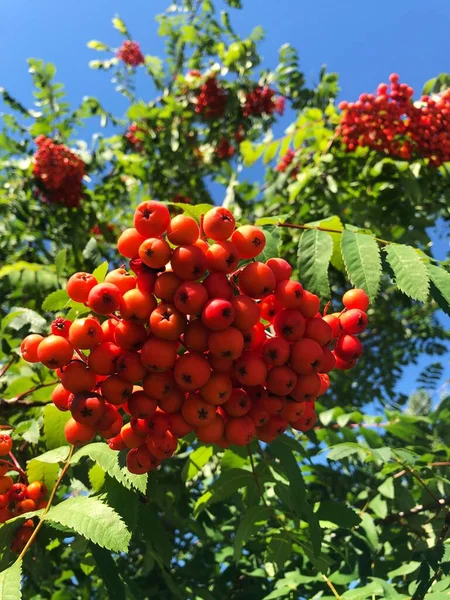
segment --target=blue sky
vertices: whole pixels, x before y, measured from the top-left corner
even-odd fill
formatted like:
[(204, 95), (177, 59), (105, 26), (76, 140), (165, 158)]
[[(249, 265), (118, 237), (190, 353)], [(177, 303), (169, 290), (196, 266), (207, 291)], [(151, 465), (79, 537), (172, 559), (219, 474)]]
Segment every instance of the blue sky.
[[(450, 0), (431, 0), (425, 5), (417, 0), (378, 0), (376, 4), (367, 2), (325, 0), (321, 2), (308, 2), (300, 0), (244, 0), (244, 11), (232, 11), (235, 28), (242, 35), (248, 34), (255, 25), (262, 25), (267, 35), (260, 47), (264, 62), (269, 68), (276, 65), (278, 48), (285, 42), (291, 43), (299, 52), (302, 67), (308, 82), (315, 82), (322, 63), (340, 74), (341, 99), (354, 99), (363, 91), (373, 91), (380, 81), (386, 81), (391, 72), (398, 72), (402, 80), (413, 86), (417, 94), (426, 80), (449, 69), (448, 46), (445, 42), (450, 30)], [(114, 47), (121, 44), (121, 36), (111, 27), (111, 19), (116, 12), (125, 20), (134, 38), (140, 41), (144, 54), (161, 54), (163, 50), (154, 17), (168, 6), (167, 0), (136, 0), (126, 2), (115, 0), (79, 0), (73, 2), (2, 0), (0, 4), (0, 87), (4, 87), (21, 101), (30, 105), (32, 101), (30, 82), (26, 62), (27, 57), (41, 58), (57, 65), (57, 80), (65, 83), (70, 102), (77, 105), (84, 95), (98, 96), (107, 109), (119, 114), (125, 110), (126, 104), (112, 89), (109, 74), (90, 70), (87, 62), (100, 56), (86, 47), (87, 40), (98, 39)], [(407, 393), (414, 385), (414, 376), (419, 369), (412, 366), (406, 373), (401, 388)], [(435, 256), (443, 259), (449, 247), (445, 239), (436, 239)], [(145, 79), (138, 88), (145, 94)], [(432, 361), (424, 358), (419, 368)], [(88, 130), (79, 136), (91, 135)]]

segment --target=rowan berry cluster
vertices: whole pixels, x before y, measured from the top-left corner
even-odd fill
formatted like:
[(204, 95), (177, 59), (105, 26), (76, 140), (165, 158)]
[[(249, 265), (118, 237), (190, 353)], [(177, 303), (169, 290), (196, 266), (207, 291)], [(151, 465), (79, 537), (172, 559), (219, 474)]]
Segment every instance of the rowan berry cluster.
[(35, 141), (38, 149), (34, 157), (34, 163), (33, 174), (39, 185), (39, 191), (44, 201), (64, 205), (68, 207), (79, 207), (82, 196), (82, 182), (85, 172), (85, 164), (79, 157), (68, 149), (65, 145), (57, 144), (51, 139), (41, 135)]
[(136, 67), (142, 64), (144, 64), (145, 60), (144, 56), (140, 50), (140, 46), (138, 42), (129, 40), (125, 40), (115, 55), (127, 65), (132, 67)]
[[(15, 464), (3, 458), (0, 458), (0, 523), (3, 523), (16, 516), (45, 507), (47, 503), (45, 499), (47, 491), (43, 482), (35, 481), (29, 484), (20, 481), (20, 479), (26, 479), (22, 471), (15, 466)], [(12, 543), (11, 548), (13, 552), (20, 553), (30, 538), (34, 528), (34, 524), (31, 519), (26, 521), (23, 525), (16, 530)], [(0, 457), (5, 457), (11, 453), (13, 444), (12, 439), (8, 434), (0, 434)], [(12, 473), (19, 470), (19, 481), (15, 481), (8, 473)]]
[(412, 98), (414, 91), (410, 86), (399, 82), (398, 74), (391, 74), (390, 79), (390, 87), (386, 84), (379, 84), (377, 94), (362, 94), (355, 103), (341, 102), (339, 106), (343, 111), (339, 132), (347, 151), (352, 152), (359, 146), (373, 149), (383, 153), (408, 160), (415, 158), (429, 158), (429, 164), (436, 167), (450, 160), (450, 90), (446, 90), (443, 94), (431, 97), (422, 95), (420, 102), (414, 104)]
[(136, 122), (132, 122), (128, 128), (127, 132), (125, 133), (125, 137), (131, 145), (135, 147), (137, 151), (142, 151), (144, 147), (143, 140), (136, 136), (137, 133), (143, 133), (144, 131)]
[[(279, 162), (275, 167), (275, 171), (285, 173), (294, 160), (297, 154), (292, 149), (288, 149)], [(299, 168), (297, 166), (292, 169), (291, 174), (292, 177), (295, 178), (299, 172)]]
[(227, 91), (219, 85), (215, 76), (210, 76), (201, 86), (196, 101), (195, 112), (201, 114), (207, 118), (218, 118), (223, 116), (227, 102)]
[(277, 111), (281, 115), (283, 114), (285, 106), (285, 101), (284, 97), (275, 97), (276, 92), (267, 86), (257, 86), (245, 95), (243, 110), (243, 115), (247, 117), (252, 116), (260, 116), (264, 114), (270, 115)]
[(305, 290), (300, 283), (291, 279), (292, 267), (283, 258), (271, 258), (264, 262), (255, 261), (267, 244), (263, 230), (250, 224), (235, 228), (235, 218), (225, 207), (215, 207), (205, 214), (200, 227), (194, 219), (183, 214), (172, 217), (164, 204), (148, 200), (137, 207), (132, 228), (125, 229), (117, 241), (118, 252), (130, 260), (131, 274), (123, 266), (108, 273), (101, 284), (89, 273), (76, 273), (67, 282), (68, 297), (89, 307), (94, 314), (71, 322), (61, 317), (54, 321), (48, 338), (33, 334), (24, 339), (20, 350), (25, 361), (41, 362), (61, 377), (51, 396), (58, 409), (72, 411), (65, 430), (67, 440), (74, 445), (91, 441), (98, 432), (114, 450), (128, 449), (127, 464), (132, 473), (145, 473), (176, 452), (177, 440), (193, 431), (200, 441), (221, 446), (248, 444), (255, 436), (269, 443), (289, 427), (305, 432), (315, 425), (314, 401), (330, 387), (329, 371), (353, 367), (363, 351), (357, 335), (367, 326), (368, 298), (361, 289), (345, 293), (343, 313), (321, 316), (319, 297)]

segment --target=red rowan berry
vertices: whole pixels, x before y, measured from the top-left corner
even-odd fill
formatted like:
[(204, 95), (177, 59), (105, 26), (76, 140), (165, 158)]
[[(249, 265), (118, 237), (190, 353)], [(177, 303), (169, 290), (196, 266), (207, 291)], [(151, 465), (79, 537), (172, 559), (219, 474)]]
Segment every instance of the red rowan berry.
[(266, 239), (262, 230), (252, 225), (244, 225), (235, 230), (232, 235), (232, 242), (236, 248), (240, 259), (251, 259), (256, 257), (263, 251), (266, 244)]
[(280, 258), (271, 258), (266, 261), (267, 266), (272, 270), (275, 276), (277, 282), (284, 280), (289, 280), (292, 274), (292, 268), (288, 262), (284, 259)]
[(105, 315), (112, 313), (119, 308), (122, 299), (122, 295), (119, 289), (115, 285), (108, 283), (101, 283), (93, 287), (89, 293), (87, 303), (90, 309), (98, 314)]
[(167, 236), (170, 242), (175, 245), (189, 245), (195, 243), (199, 236), (199, 228), (196, 221), (191, 217), (184, 215), (176, 215), (171, 221), (167, 230)]
[(106, 283), (110, 283), (114, 285), (118, 288), (122, 295), (128, 291), (135, 288), (137, 283), (136, 278), (124, 268), (122, 267), (111, 271), (106, 275), (105, 280)]
[(24, 360), (31, 363), (35, 363), (40, 362), (38, 355), (38, 348), (40, 344), (44, 339), (44, 337), (38, 334), (29, 334), (22, 342), (20, 348), (21, 355)]
[(66, 287), (67, 292), (70, 298), (76, 302), (84, 303), (87, 302), (88, 297), (91, 290), (94, 286), (98, 285), (98, 283), (94, 276), (88, 273), (80, 272), (71, 276), (68, 281)]
[(320, 345), (313, 340), (304, 338), (297, 341), (291, 346), (290, 361), (291, 368), (297, 373), (301, 375), (308, 375), (314, 372), (320, 371), (323, 358), (323, 351)]
[(170, 213), (166, 206), (156, 201), (151, 200), (140, 203), (136, 209), (134, 216), (134, 226), (137, 231), (146, 238), (158, 237), (165, 233), (170, 223)]
[(133, 259), (139, 255), (139, 248), (146, 238), (146, 236), (142, 235), (134, 228), (129, 228), (124, 230), (118, 239), (117, 246), (119, 253), (127, 258)]
[(47, 368), (52, 369), (60, 368), (66, 364), (72, 359), (73, 353), (73, 348), (69, 341), (62, 337), (53, 335), (51, 335), (41, 341), (37, 349), (37, 356), (40, 362), (42, 362)]
[(360, 289), (352, 289), (347, 291), (344, 295), (342, 299), (344, 305), (348, 310), (353, 309), (358, 309), (364, 312), (366, 312), (369, 306), (370, 302), (368, 297), (364, 290)]
[(300, 339), (304, 334), (306, 324), (305, 323), (305, 319), (299, 311), (292, 309), (284, 309), (275, 315), (273, 322), (273, 327), (277, 336), (281, 337), (287, 341), (292, 342)]
[(68, 339), (69, 329), (72, 323), (70, 320), (64, 319), (63, 317), (59, 317), (53, 321), (51, 325), (51, 334), (60, 336)]
[(82, 424), (78, 422), (73, 418), (69, 418), (65, 425), (64, 432), (67, 440), (69, 444), (76, 445), (81, 445), (85, 443), (90, 442), (94, 438), (95, 434), (95, 429), (88, 425)]
[(203, 224), (203, 228), (206, 236), (215, 241), (223, 241), (229, 239), (235, 228), (235, 221), (234, 217), (230, 211), (224, 207), (220, 206), (212, 209), (205, 214)]
[(363, 332), (366, 328), (368, 323), (368, 319), (366, 313), (361, 310), (354, 308), (342, 313), (339, 319), (341, 328), (344, 333), (351, 334), (359, 334)]
[(164, 340), (157, 338), (152, 338), (146, 341), (141, 351), (141, 359), (142, 363), (146, 369), (153, 372), (158, 371), (166, 371), (172, 368), (175, 362), (177, 357), (178, 343), (174, 341)]
[(273, 337), (266, 340), (263, 345), (261, 351), (262, 357), (266, 364), (270, 366), (281, 366), (287, 363), (290, 353), (290, 345), (283, 337)]
[(195, 315), (199, 314), (208, 300), (208, 293), (201, 283), (199, 283), (192, 281), (185, 281), (177, 288), (173, 301), (177, 309), (182, 313), (188, 315)]
[(229, 327), (233, 322), (235, 315), (234, 309), (232, 305), (229, 301), (222, 298), (216, 298), (207, 301), (203, 308), (201, 318), (206, 327), (207, 327), (213, 331), (222, 331)]
[(233, 290), (225, 274), (226, 273), (215, 272), (210, 274), (202, 281), (202, 286), (206, 289), (209, 299), (218, 298), (222, 298), (228, 300), (232, 298), (233, 294)]
[(209, 378), (211, 373), (211, 368), (206, 358), (201, 353), (186, 353), (179, 357), (174, 366), (174, 376), (177, 383), (180, 388), (187, 391), (194, 391), (199, 389), (205, 385)]
[(232, 242), (228, 241), (222, 241), (214, 243), (210, 246), (206, 253), (206, 261), (207, 269), (211, 272), (221, 272), (225, 274), (233, 273), (238, 265), (239, 261), (238, 251)]
[(87, 391), (93, 389), (96, 383), (96, 374), (87, 366), (85, 362), (78, 360), (72, 361), (65, 367), (61, 376), (61, 383), (64, 388), (70, 392), (75, 393)]
[(103, 329), (98, 320), (92, 317), (88, 317), (75, 320), (70, 326), (68, 338), (73, 347), (80, 349), (92, 349), (103, 341), (104, 337)]
[(256, 429), (252, 420), (249, 416), (246, 415), (228, 419), (225, 425), (225, 435), (226, 439), (229, 443), (238, 445), (239, 446), (243, 446), (249, 444), (256, 435)]
[(202, 277), (206, 270), (206, 258), (201, 249), (194, 245), (178, 246), (173, 252), (171, 259), (171, 265), (174, 273), (182, 280), (196, 280)]

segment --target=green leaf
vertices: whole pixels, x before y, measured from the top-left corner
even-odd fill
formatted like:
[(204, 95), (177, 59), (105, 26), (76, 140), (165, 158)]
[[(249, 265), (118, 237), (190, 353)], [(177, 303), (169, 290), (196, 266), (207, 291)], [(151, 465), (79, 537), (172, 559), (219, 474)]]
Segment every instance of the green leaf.
[(221, 470), (224, 470), (232, 468), (241, 468), (249, 463), (249, 459), (238, 454), (231, 449), (227, 449), (223, 455), (220, 464), (221, 466)]
[(292, 552), (292, 541), (285, 535), (280, 534), (272, 536), (272, 537), (268, 545), (267, 550), (268, 560), (276, 564), (278, 569), (282, 569), (287, 561), (290, 557)]
[(37, 458), (29, 461), (27, 465), (27, 474), (29, 482), (38, 481), (42, 481), (49, 491), (52, 489), (58, 477), (59, 469), (59, 465), (56, 463), (50, 463), (42, 462)]
[(373, 549), (377, 550), (379, 546), (379, 540), (377, 528), (373, 519), (366, 511), (361, 518), (361, 528), (365, 531), (366, 537)]
[(264, 596), (263, 600), (274, 600), (278, 598), (286, 597), (287, 596), (291, 597), (292, 591), (292, 587), (284, 585), (274, 589), (272, 592), (265, 596)]
[(51, 293), (47, 296), (43, 302), (42, 307), (43, 311), (56, 312), (62, 310), (67, 304), (69, 297), (66, 290), (58, 290)]
[(267, 519), (270, 513), (270, 507), (266, 506), (255, 506), (247, 510), (240, 522), (235, 536), (234, 547), (234, 560), (238, 561), (241, 555), (242, 548), (255, 532), (261, 529), (265, 525), (267, 524)]
[(378, 294), (382, 272), (379, 248), (375, 239), (372, 235), (357, 233), (346, 229), (342, 235), (341, 245), (342, 253), (347, 273), (350, 281), (355, 287), (364, 289), (373, 303)]
[(31, 263), (24, 261), (19, 261), (12, 264), (3, 266), (0, 270), (0, 279), (4, 277), (13, 273), (19, 272), (24, 270), (32, 272), (45, 271), (49, 271), (51, 270), (49, 266), (43, 265), (36, 263)]
[(97, 462), (100, 467), (109, 475), (114, 478), (125, 487), (130, 490), (133, 487), (142, 493), (146, 493), (148, 474), (140, 475), (131, 474), (126, 467), (121, 467), (119, 463), (119, 454), (111, 449), (106, 443), (96, 442), (87, 445), (79, 449), (74, 455), (72, 460), (72, 464), (76, 464), (81, 458), (86, 456)]
[(39, 442), (40, 434), (40, 422), (37, 420), (32, 420), (29, 428), (24, 431), (22, 435), (24, 440), (31, 444), (36, 444)]
[(62, 276), (66, 265), (67, 257), (67, 249), (63, 248), (56, 254), (55, 258), (55, 262), (56, 274), (58, 278)]
[(221, 501), (229, 496), (241, 488), (254, 483), (254, 479), (251, 472), (243, 469), (233, 469), (235, 468), (222, 472), (218, 478), (209, 489), (198, 499), (194, 508), (194, 511), (196, 515), (205, 508), (207, 504)]
[(0, 573), (0, 598), (3, 600), (21, 600), (22, 596), (21, 591), (22, 561), (16, 561), (11, 567)]
[(67, 459), (69, 452), (69, 448), (66, 444), (66, 446), (61, 446), (48, 451), (43, 454), (36, 457), (35, 460), (46, 463), (56, 463), (63, 462)]
[(88, 474), (89, 480), (91, 487), (95, 492), (99, 492), (103, 486), (105, 479), (105, 472), (96, 462), (89, 470)]
[(341, 243), (342, 233), (345, 227), (338, 216), (331, 216), (331, 217), (312, 223), (307, 224), (315, 224), (321, 227), (336, 230), (336, 232), (327, 232), (333, 241), (333, 252), (331, 258), (331, 264), (337, 269), (344, 272), (344, 264), (341, 251)]
[(450, 273), (443, 268), (437, 267), (435, 265), (427, 264), (426, 268), (431, 281), (431, 295), (443, 311), (450, 316)]
[(184, 481), (189, 481), (198, 474), (205, 465), (209, 462), (213, 455), (214, 451), (212, 446), (200, 446), (189, 455), (187, 461), (184, 466), (182, 472), (182, 477)]
[(313, 230), (304, 231), (300, 239), (298, 250), (298, 267), (301, 281), (309, 291), (319, 295), (322, 300), (330, 297), (330, 290), (328, 278), (328, 269), (333, 249), (333, 240), (327, 233), (314, 228)]
[(109, 265), (107, 261), (105, 261), (99, 265), (93, 272), (92, 275), (94, 276), (98, 283), (102, 283), (104, 280), (108, 271)]
[(420, 258), (418, 253), (410, 246), (395, 244), (391, 244), (387, 247), (386, 254), (387, 260), (393, 270), (397, 287), (405, 294), (414, 299), (424, 302), (427, 300), (429, 292), (429, 279), (427, 269), (424, 262)]
[(279, 142), (280, 141), (276, 140), (272, 142), (271, 142), (266, 149), (263, 156), (263, 163), (266, 164), (272, 161), (276, 155), (279, 147)]
[(341, 460), (359, 452), (360, 446), (355, 443), (348, 442), (344, 443), (337, 444), (330, 448), (327, 457), (330, 460)]
[(341, 527), (349, 529), (357, 525), (361, 522), (361, 518), (358, 515), (355, 510), (349, 507), (345, 503), (329, 500), (321, 502), (319, 508), (315, 514), (318, 519), (329, 521), (336, 524)]
[(417, 570), (420, 566), (420, 562), (414, 561), (405, 564), (392, 571), (388, 572), (388, 578), (391, 579), (395, 577), (407, 575)]
[(47, 448), (50, 450), (68, 444), (64, 432), (64, 428), (71, 415), (70, 416), (70, 411), (63, 412), (59, 410), (52, 404), (47, 404), (44, 409), (43, 415), (44, 421), (44, 434)]
[(70, 498), (51, 508), (45, 517), (45, 522), (60, 524), (72, 530), (98, 545), (113, 551), (124, 552), (128, 549), (131, 536), (124, 523), (116, 512), (97, 498), (79, 496)]
[(128, 529), (132, 532), (135, 530), (138, 523), (138, 513), (140, 501), (139, 495), (133, 490), (128, 489), (122, 485), (115, 479), (105, 473), (105, 478), (104, 489), (106, 493), (106, 503), (120, 515), (125, 522)]
[(95, 544), (91, 543), (90, 548), (98, 568), (100, 576), (108, 593), (108, 598), (111, 600), (123, 600), (126, 596), (124, 583), (119, 573), (119, 569), (110, 553), (106, 550)]
[(378, 488), (379, 492), (386, 497), (390, 499), (394, 499), (395, 495), (394, 483), (392, 477), (388, 477)]
[(265, 262), (271, 258), (279, 256), (279, 248), (281, 240), (279, 228), (272, 226), (265, 226), (261, 228), (265, 234), (266, 240), (266, 244), (263, 251), (257, 256), (257, 260), (261, 262)]

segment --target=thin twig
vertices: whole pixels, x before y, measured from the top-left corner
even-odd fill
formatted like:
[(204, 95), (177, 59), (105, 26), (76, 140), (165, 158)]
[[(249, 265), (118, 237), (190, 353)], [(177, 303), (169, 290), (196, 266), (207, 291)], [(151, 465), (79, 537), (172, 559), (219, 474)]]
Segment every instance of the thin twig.
[[(342, 234), (345, 230), (332, 229), (319, 226), (305, 225), (296, 224), (283, 222), (278, 222), (277, 225), (278, 227), (291, 228), (303, 230), (316, 230), (323, 231), (331, 233), (338, 233)], [(388, 245), (394, 242), (389, 241), (379, 238), (374, 238), (378, 243)]]
[(403, 467), (405, 471), (410, 473), (412, 477), (414, 477), (422, 486), (433, 499), (438, 505), (440, 501), (440, 500), (434, 493), (420, 476), (411, 468), (410, 467), (399, 460), (398, 459), (394, 459), (395, 461)]
[(9, 369), (12, 366), (19, 360), (19, 357), (16, 355), (0, 370), (0, 377), (2, 377)]
[(250, 443), (247, 446), (249, 458), (250, 458), (251, 467), (256, 486), (258, 490), (260, 496), (263, 502), (267, 507), (269, 505), (268, 504), (265, 498), (264, 499), (263, 489), (262, 489), (258, 474), (257, 475), (253, 456), (250, 446)]
[(10, 452), (9, 455), (11, 459), (14, 466), (14, 470), (16, 470), (22, 478), (23, 477), (26, 481), (27, 479), (27, 477), (16, 458), (12, 452)]
[(53, 382), (39, 384), (20, 394), (14, 398), (10, 400), (2, 400), (1, 402), (8, 405), (13, 404), (19, 403), (25, 398), (34, 392), (38, 390), (43, 388), (52, 386), (56, 384), (57, 380), (51, 381)]
[(69, 454), (66, 460), (59, 476), (50, 494), (50, 496), (46, 506), (39, 518), (40, 519), (31, 536), (24, 548), (17, 559), (18, 561), (22, 560), (25, 554), (33, 542), (44, 523), (44, 519), (50, 508), (56, 494), (58, 488), (70, 465), (74, 450), (75, 446), (71, 445), (70, 449)]
[(324, 573), (322, 573), (322, 577), (327, 585), (329, 587), (336, 599), (337, 600), (342, 600), (340, 595), (339, 594), (333, 584), (329, 579)]

